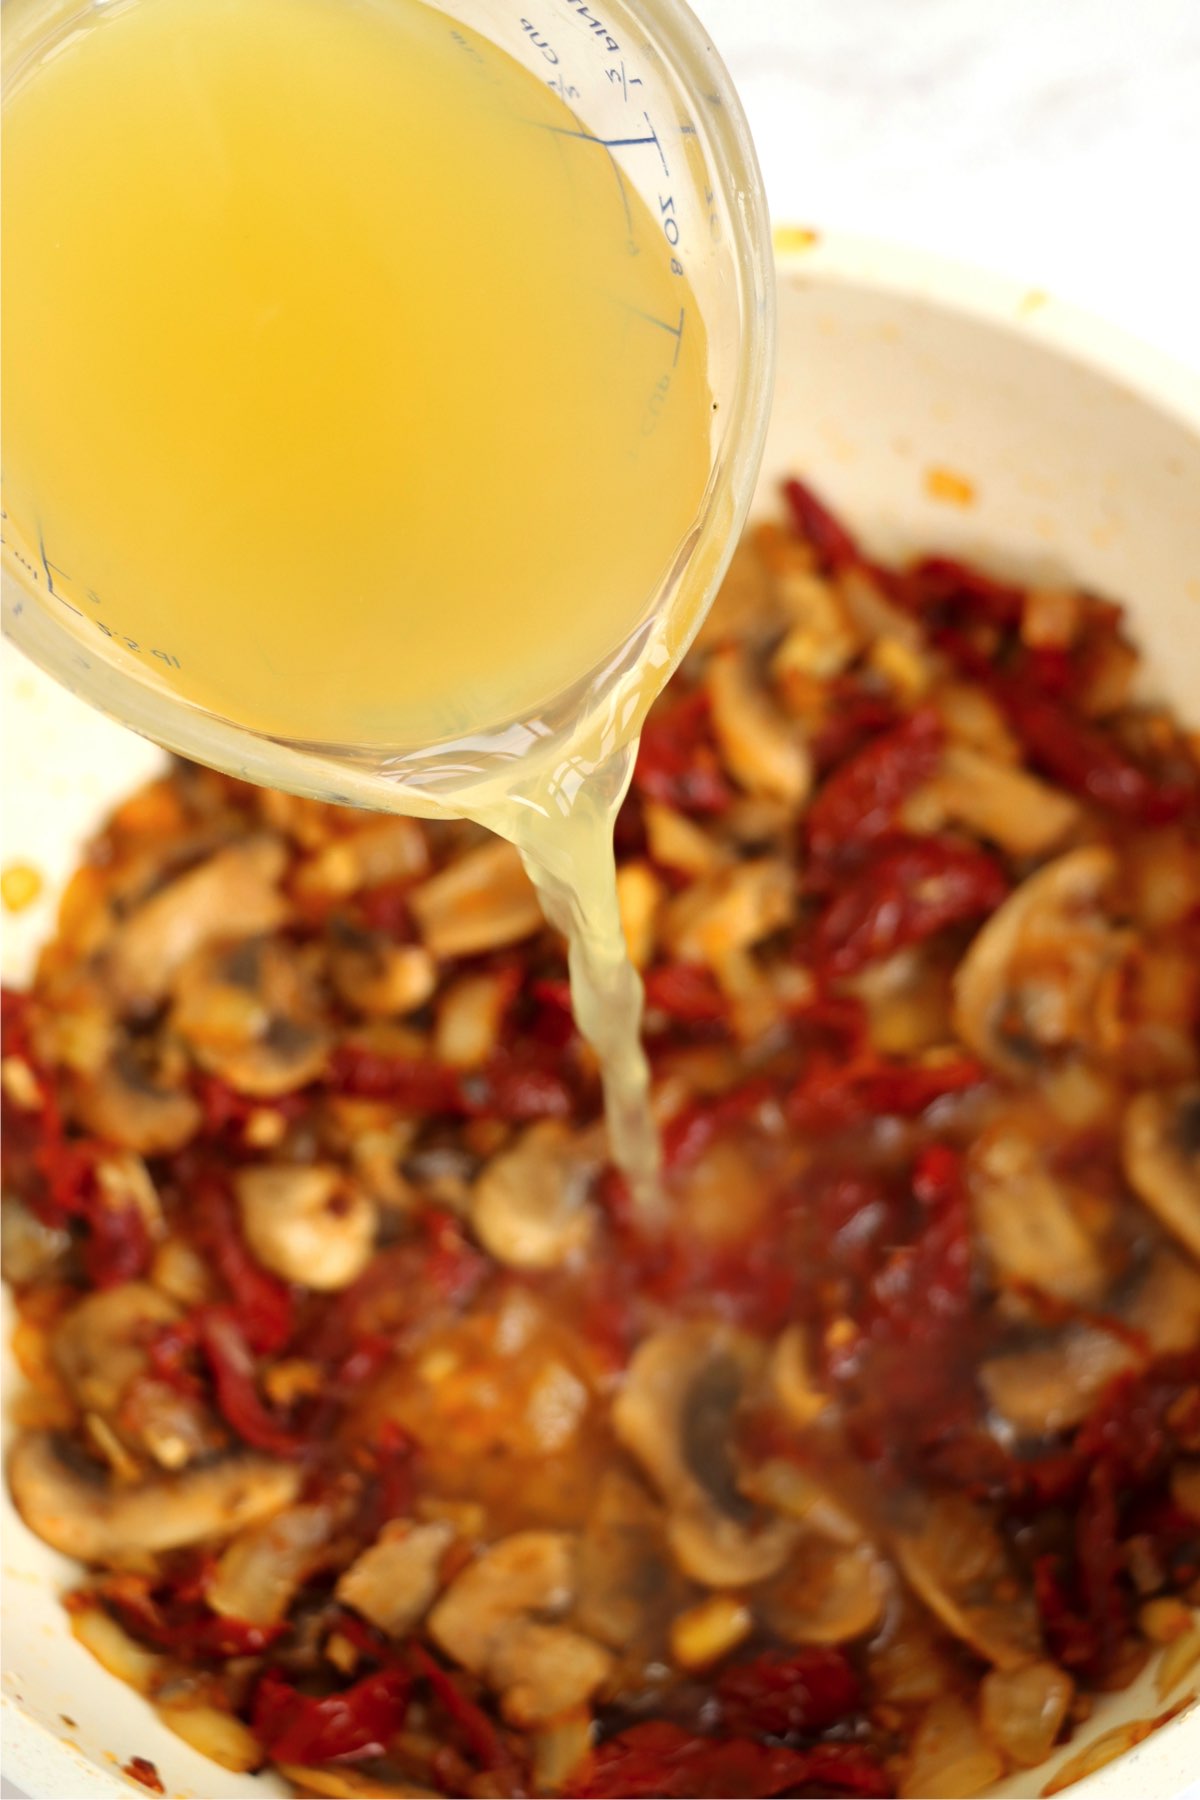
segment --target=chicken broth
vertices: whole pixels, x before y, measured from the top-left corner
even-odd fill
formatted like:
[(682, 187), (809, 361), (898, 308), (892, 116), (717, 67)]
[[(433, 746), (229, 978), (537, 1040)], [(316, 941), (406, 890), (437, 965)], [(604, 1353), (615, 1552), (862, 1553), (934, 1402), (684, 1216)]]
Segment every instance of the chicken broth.
[(517, 851), (470, 825), (372, 817), (250, 788), (184, 764), (119, 807), (70, 885), (29, 993), (5, 995), (4, 1264), (19, 1299), (18, 1357), (28, 1377), (8, 1479), (30, 1526), (87, 1567), (69, 1604), (78, 1637), (227, 1767), (273, 1766), (307, 1792), (601, 1795), (965, 1795), (1038, 1761), (1163, 1644), (1165, 1705), (1200, 1653), (1200, 1199), (1200, 779), (1194, 738), (1129, 696), (1135, 661), (1116, 606), (1076, 592), (1025, 591), (941, 558), (881, 569), (804, 486), (789, 484), (787, 516), (748, 535), (694, 649), (650, 716), (615, 838), (623, 934), (646, 986), (645, 1044), (663, 1159), (663, 1216), (651, 1223), (606, 1150), (596, 1058), (573, 1025), (563, 939), (545, 923)]

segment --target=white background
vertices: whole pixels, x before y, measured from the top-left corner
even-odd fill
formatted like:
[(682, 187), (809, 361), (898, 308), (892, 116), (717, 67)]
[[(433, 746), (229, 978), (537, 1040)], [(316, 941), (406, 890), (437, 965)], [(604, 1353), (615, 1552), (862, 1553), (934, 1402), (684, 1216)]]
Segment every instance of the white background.
[(1099, 312), (1189, 362), (1200, 366), (1200, 0), (692, 0), (737, 83), (754, 133), (775, 219), (884, 236), (987, 266)]
[(1104, 314), (1192, 364), (1200, 367), (1200, 0), (700, 0), (697, 8), (738, 84), (756, 141), (775, 219), (884, 237), (980, 263)]

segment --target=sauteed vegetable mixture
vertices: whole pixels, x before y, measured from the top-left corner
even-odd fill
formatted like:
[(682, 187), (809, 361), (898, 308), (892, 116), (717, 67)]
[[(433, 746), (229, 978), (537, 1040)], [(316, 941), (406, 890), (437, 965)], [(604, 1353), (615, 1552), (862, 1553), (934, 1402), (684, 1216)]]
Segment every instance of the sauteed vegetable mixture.
[(84, 1567), (67, 1603), (79, 1638), (187, 1739), (236, 1771), (274, 1764), (298, 1787), (326, 1795), (964, 1795), (1045, 1754), (1165, 1643), (1164, 1694), (1200, 1656), (1188, 1604), (1200, 1598), (1200, 772), (1196, 738), (1133, 694), (1138, 661), (1114, 604), (1081, 591), (1019, 587), (942, 558), (882, 569), (804, 486), (788, 485), (786, 521), (750, 533), (697, 644), (651, 716), (618, 835), (622, 914), (644, 981), (670, 1223), (646, 1233), (606, 1158), (596, 1073), (571, 1024), (562, 944), (543, 924), (515, 851), (471, 827), (368, 815), (258, 790), (183, 763), (117, 808), (70, 884), (29, 992), (5, 995), (3, 1268), (18, 1297), (17, 1356), (27, 1378), (7, 1479), (29, 1526)]

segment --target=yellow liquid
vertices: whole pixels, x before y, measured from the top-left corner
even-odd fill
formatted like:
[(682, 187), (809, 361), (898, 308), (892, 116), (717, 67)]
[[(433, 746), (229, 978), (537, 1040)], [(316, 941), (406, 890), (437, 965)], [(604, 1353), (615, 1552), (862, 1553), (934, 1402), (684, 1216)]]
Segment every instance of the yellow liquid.
[[(140, 656), (181, 696), (245, 727), (306, 743), (410, 750), (531, 718), (614, 655), (644, 619), (697, 521), (711, 467), (711, 407), (704, 326), (662, 215), (657, 218), (556, 91), (485, 39), (415, 0), (121, 0), (20, 77), (5, 105), (3, 394), (5, 537), (36, 595), (68, 603), (121, 656)], [(461, 806), (519, 844), (551, 918), (568, 933), (577, 1019), (601, 1057), (614, 1153), (650, 1205), (658, 1156), (640, 1040), (641, 989), (620, 935), (611, 829), (633, 754), (599, 723), (592, 777), (485, 771)], [(629, 719), (646, 705), (666, 674), (660, 648), (638, 670)], [(404, 803), (380, 784), (379, 805)]]
[(48, 569), (56, 590), (190, 699), (244, 726), (304, 741), (414, 747), (530, 716), (613, 653), (645, 615), (696, 516), (709, 472), (711, 409), (702, 321), (662, 226), (558, 94), (493, 44), (414, 0), (127, 0), (101, 12), (18, 87), (5, 108), (3, 417), (6, 530)]

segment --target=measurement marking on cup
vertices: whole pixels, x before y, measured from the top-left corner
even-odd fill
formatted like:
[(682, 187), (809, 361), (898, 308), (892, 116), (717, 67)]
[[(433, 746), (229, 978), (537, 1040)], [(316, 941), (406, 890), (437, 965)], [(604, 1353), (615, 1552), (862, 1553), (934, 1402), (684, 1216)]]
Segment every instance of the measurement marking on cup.
[(614, 296), (615, 303), (621, 306), (632, 315), (665, 331), (675, 339), (675, 347), (672, 363), (673, 368), (677, 365), (685, 321), (685, 308), (681, 306), (678, 323), (674, 325), (662, 318)]
[(660, 141), (648, 114), (644, 112), (643, 116), (649, 129), (647, 134), (626, 137), (606, 138), (590, 132), (551, 125), (544, 128), (555, 134), (598, 144), (611, 151), (618, 148), (631, 147), (653, 144), (658, 151), (665, 175), (669, 176), (669, 167)]

